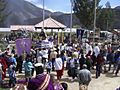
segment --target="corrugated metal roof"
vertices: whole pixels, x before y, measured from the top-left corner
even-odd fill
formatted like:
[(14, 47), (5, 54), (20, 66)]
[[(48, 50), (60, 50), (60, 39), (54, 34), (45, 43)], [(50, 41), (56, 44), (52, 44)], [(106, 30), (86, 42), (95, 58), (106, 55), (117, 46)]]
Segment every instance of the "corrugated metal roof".
[[(54, 29), (58, 29), (61, 28), (59, 29), (64, 28), (62, 29), (66, 28), (66, 26), (55, 20), (50, 17), (45, 20), (44, 21), (44, 28), (47, 28), (45, 29), (49, 28), (50, 30), (50, 28)], [(35, 25), (36, 28), (43, 28), (43, 21)]]

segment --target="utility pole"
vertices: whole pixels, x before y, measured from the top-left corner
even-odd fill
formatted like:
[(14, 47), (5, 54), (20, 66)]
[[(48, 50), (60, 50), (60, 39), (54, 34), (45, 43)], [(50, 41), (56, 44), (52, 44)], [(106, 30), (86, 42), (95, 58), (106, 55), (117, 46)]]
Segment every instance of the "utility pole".
[(94, 22), (93, 35), (93, 43), (95, 43), (95, 38), (96, 34), (95, 36), (96, 24), (96, 5), (97, 1), (95, 0), (94, 5)]
[(70, 24), (70, 44), (72, 41), (72, 17), (73, 5), (73, 0), (70, 0), (71, 4), (71, 17), (70, 21), (71, 19)]
[(44, 23), (45, 15), (44, 4), (44, 0), (43, 1), (43, 25), (42, 29), (44, 32)]

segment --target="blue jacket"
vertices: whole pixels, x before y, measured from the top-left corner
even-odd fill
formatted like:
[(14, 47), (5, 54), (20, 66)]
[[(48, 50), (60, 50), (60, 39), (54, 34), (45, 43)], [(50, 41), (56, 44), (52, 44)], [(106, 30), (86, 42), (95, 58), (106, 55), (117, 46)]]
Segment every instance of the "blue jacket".
[(33, 64), (30, 62), (25, 62), (24, 65), (25, 71), (31, 71), (33, 67)]

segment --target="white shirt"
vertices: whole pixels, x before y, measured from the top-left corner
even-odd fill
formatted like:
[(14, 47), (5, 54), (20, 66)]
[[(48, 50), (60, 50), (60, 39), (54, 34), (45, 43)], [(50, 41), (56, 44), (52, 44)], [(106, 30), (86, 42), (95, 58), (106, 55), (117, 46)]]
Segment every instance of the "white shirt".
[(0, 62), (0, 74), (2, 74), (2, 64)]
[(93, 50), (92, 47), (92, 46), (87, 43), (86, 44), (86, 53), (87, 55), (89, 51), (91, 51), (91, 55)]
[(97, 46), (95, 46), (94, 49), (95, 56), (97, 57), (100, 52), (100, 48)]
[(55, 61), (54, 66), (55, 64), (55, 70), (62, 70), (63, 62), (62, 64), (62, 59), (60, 58), (56, 58)]

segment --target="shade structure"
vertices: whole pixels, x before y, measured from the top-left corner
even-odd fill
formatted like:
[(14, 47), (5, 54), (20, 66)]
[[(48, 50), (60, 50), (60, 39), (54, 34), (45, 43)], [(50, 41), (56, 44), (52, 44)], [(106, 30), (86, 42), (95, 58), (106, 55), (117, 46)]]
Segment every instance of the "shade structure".
[(11, 31), (12, 31), (25, 30), (33, 32), (35, 30), (34, 25), (11, 25), (10, 27)]
[(47, 29), (62, 29), (66, 28), (66, 26), (55, 20), (50, 17), (41, 22), (35, 25), (35, 28), (43, 28), (43, 22), (44, 24), (44, 28)]

